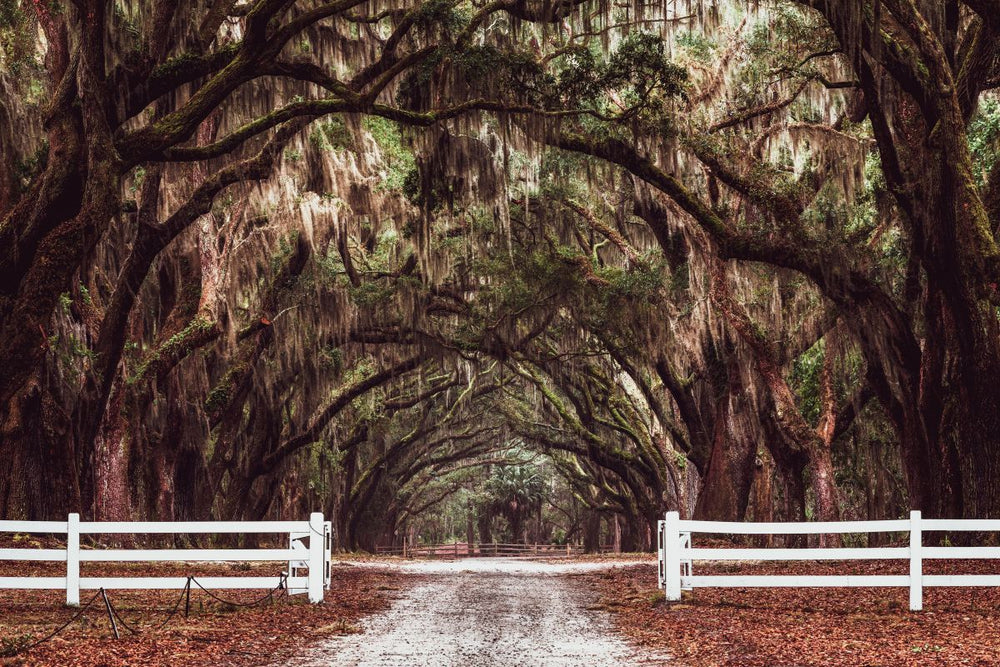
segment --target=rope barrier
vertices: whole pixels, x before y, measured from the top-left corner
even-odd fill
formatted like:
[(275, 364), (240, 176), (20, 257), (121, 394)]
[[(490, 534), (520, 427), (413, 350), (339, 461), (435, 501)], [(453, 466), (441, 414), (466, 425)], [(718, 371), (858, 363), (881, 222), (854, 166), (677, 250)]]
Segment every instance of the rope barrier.
[(286, 574), (282, 573), (279, 578), (279, 582), (277, 586), (269, 591), (259, 599), (249, 603), (244, 603), (226, 600), (218, 596), (208, 589), (206, 589), (194, 576), (189, 579), (210, 597), (223, 604), (239, 607), (255, 607), (267, 600), (273, 600), (273, 594), (277, 591), (283, 589), (287, 589), (285, 583)]
[(165, 627), (179, 611), (181, 602), (187, 601), (185, 608), (185, 617), (189, 611), (191, 586), (193, 582), (210, 597), (223, 604), (247, 608), (255, 607), (266, 601), (273, 601), (274, 593), (279, 590), (284, 590), (287, 598), (287, 577), (286, 573), (280, 573), (277, 586), (258, 599), (248, 603), (237, 602), (223, 599), (200, 584), (194, 576), (187, 576), (187, 582), (175, 604), (165, 619), (158, 625), (153, 628), (141, 631), (132, 626), (123, 619), (120, 613), (109, 601), (114, 617), (128, 630), (134, 635), (139, 635), (149, 631), (157, 632)]
[(121, 615), (117, 608), (112, 605), (112, 609), (115, 616), (120, 623), (134, 635), (140, 635), (148, 631), (157, 632), (163, 629), (173, 618), (178, 612), (180, 608), (180, 604), (187, 598), (189, 602), (191, 581), (193, 580), (193, 576), (188, 576), (187, 581), (179, 597), (165, 619), (158, 625), (145, 631), (141, 631), (128, 623)]
[(65, 623), (47, 636), (32, 643), (20, 648), (11, 655), (15, 656), (32, 649), (52, 639), (68, 627), (80, 617), (103, 593), (103, 588), (94, 594), (87, 603), (78, 610), (76, 614)]
[(287, 597), (287, 573), (281, 573), (277, 585), (259, 598), (251, 602), (239, 602), (224, 599), (205, 587), (193, 576), (188, 576), (186, 584), (173, 607), (165, 619), (158, 625), (145, 631), (140, 630), (125, 620), (109, 598), (104, 588), (99, 589), (69, 620), (45, 637), (19, 648), (9, 655), (15, 656), (30, 650), (52, 639), (81, 617), (84, 612), (99, 598), (103, 599), (115, 639), (120, 639), (119, 624), (135, 636), (141, 635), (148, 631), (159, 632), (175, 617), (180, 608), (181, 602), (187, 601), (185, 608), (186, 617), (190, 606), (190, 594), (193, 583), (210, 597), (220, 603), (237, 607), (250, 608), (258, 606), (266, 601), (273, 602), (275, 593), (280, 590), (284, 590), (284, 596)]

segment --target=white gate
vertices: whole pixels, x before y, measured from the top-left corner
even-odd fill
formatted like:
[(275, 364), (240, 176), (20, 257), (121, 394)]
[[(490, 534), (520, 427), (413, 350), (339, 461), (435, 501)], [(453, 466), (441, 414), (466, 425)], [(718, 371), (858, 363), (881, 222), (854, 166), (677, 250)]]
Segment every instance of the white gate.
[[(298, 556), (288, 562), (288, 569), (286, 573), (288, 581), (297, 580), (303, 576), (303, 571), (307, 572), (309, 568), (309, 555), (312, 535), (311, 531), (296, 531), (289, 533), (289, 549)], [(324, 559), (324, 589), (329, 590), (332, 576), (332, 523), (328, 521), (324, 523), (323, 541)], [(290, 595), (304, 594), (308, 592), (308, 588), (300, 588), (289, 585), (286, 592)]]

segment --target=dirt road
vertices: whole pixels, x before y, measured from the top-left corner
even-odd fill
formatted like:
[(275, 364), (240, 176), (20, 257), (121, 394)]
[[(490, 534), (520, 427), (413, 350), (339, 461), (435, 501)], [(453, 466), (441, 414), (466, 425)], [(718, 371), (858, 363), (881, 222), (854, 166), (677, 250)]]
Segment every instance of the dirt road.
[(297, 667), (342, 666), (523, 666), (597, 666), (666, 664), (664, 657), (640, 656), (612, 631), (606, 613), (590, 608), (594, 601), (565, 574), (609, 566), (601, 563), (550, 564), (499, 559), (477, 559), (455, 562), (409, 563), (399, 566), (401, 571), (416, 571), (428, 575), (422, 583), (410, 589), (385, 612), (365, 620), (361, 634), (332, 638), (309, 649), (301, 661), (290, 663)]

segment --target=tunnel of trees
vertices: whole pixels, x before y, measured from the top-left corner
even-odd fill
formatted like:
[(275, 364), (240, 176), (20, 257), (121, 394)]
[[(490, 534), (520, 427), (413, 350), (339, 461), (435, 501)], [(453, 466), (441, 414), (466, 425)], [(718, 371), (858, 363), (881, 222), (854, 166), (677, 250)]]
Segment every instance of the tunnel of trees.
[(885, 518), (912, 508), (945, 517), (1000, 516), (1000, 166), (1000, 4), (995, 0), (423, 0), (53, 0), (0, 2), (0, 518), (57, 518), (72, 510), (96, 520), (293, 517), (318, 509), (334, 517), (340, 547), (368, 549), (413, 538), (618, 543), (625, 549), (651, 549), (656, 519), (667, 509), (712, 519)]

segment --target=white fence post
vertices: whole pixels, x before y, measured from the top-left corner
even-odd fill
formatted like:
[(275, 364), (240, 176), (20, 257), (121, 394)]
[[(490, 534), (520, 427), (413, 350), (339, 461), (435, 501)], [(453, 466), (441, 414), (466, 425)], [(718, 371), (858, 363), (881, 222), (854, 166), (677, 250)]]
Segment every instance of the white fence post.
[(326, 521), (324, 524), (325, 537), (324, 544), (324, 586), (325, 590), (329, 590), (332, 582), (332, 556), (333, 530), (331, 521)]
[(665, 523), (664, 519), (657, 522), (657, 543), (658, 565), (658, 587), (665, 590), (665, 550), (664, 552), (665, 543), (664, 539)]
[(311, 513), (309, 522), (310, 528), (309, 551), (308, 588), (308, 598), (311, 603), (323, 603), (324, 593), (325, 566), (324, 562), (326, 537), (324, 517), (321, 512)]
[(80, 602), (80, 526), (79, 513), (69, 513), (67, 523), (66, 564), (66, 605), (71, 606), (79, 606)]
[(921, 513), (918, 509), (910, 512), (910, 545), (909, 550), (910, 560), (909, 575), (910, 579), (909, 594), (909, 608), (913, 611), (922, 610), (922, 597), (923, 583), (922, 578), (922, 544)]
[(664, 529), (664, 537), (665, 598), (669, 601), (679, 601), (681, 597), (680, 551), (681, 547), (680, 534), (680, 520), (678, 511), (667, 511)]

